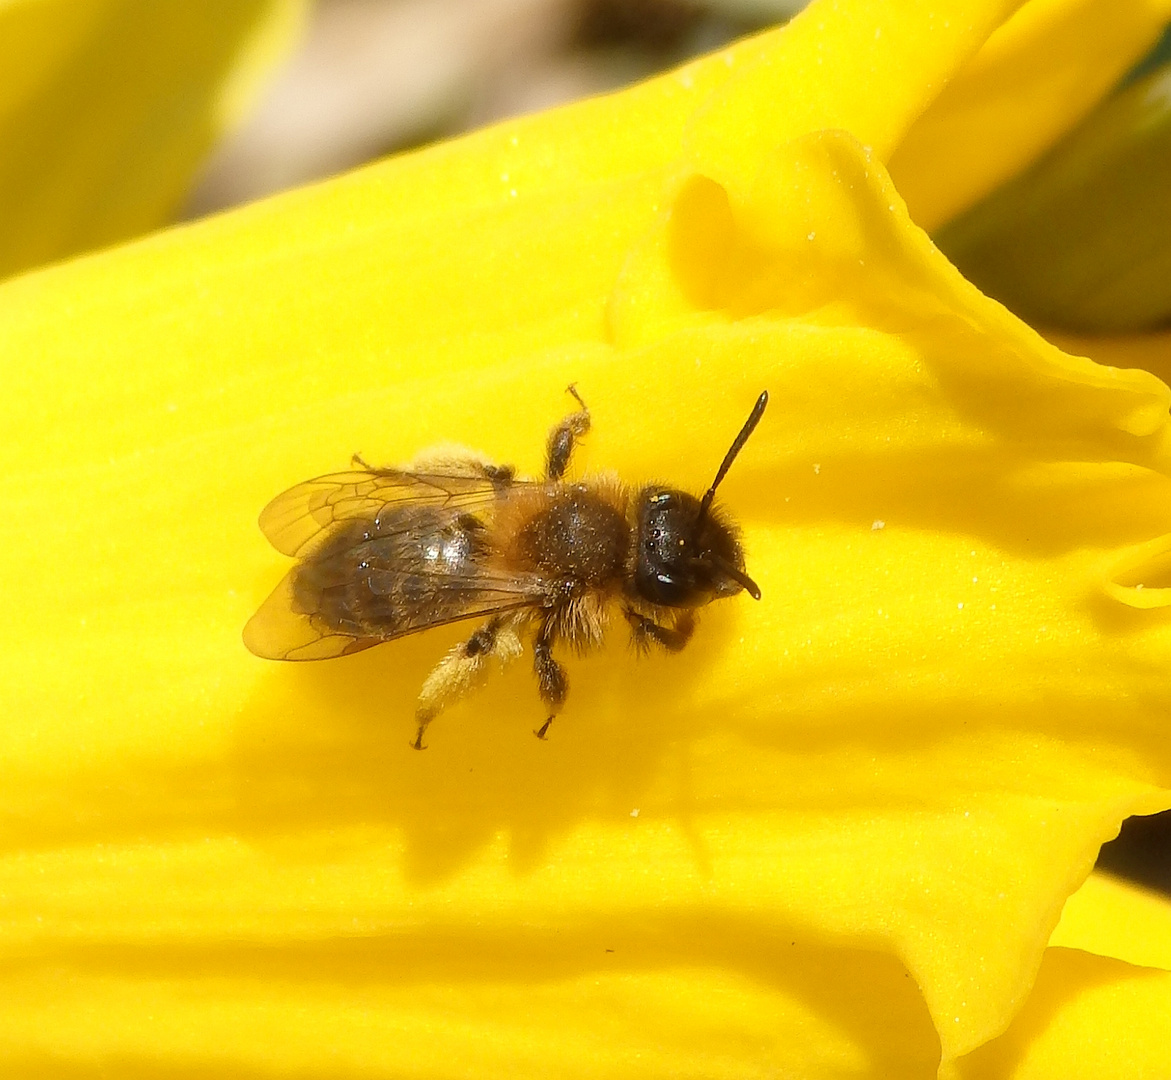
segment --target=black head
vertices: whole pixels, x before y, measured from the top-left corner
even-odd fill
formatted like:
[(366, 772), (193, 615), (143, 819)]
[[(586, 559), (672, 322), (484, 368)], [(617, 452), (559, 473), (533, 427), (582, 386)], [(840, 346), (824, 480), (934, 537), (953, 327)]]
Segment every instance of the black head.
[(759, 421), (768, 400), (767, 392), (761, 394), (748, 420), (730, 448), (712, 484), (701, 500), (679, 490), (651, 486), (640, 493), (638, 508), (638, 559), (634, 580), (635, 590), (648, 602), (670, 607), (694, 607), (746, 590), (756, 599), (760, 599), (760, 590), (745, 572), (743, 554), (735, 529), (711, 510), (716, 488)]

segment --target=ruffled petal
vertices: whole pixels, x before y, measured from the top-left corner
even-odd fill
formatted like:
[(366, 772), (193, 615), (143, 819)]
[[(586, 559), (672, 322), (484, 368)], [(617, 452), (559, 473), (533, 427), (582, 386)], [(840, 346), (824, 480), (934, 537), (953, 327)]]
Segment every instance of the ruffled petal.
[(958, 1063), (952, 1076), (961, 1080), (1061, 1080), (1073, 1076), (1109, 1080), (1120, 1076), (1157, 1078), (1171, 1074), (1171, 1048), (1166, 1037), (1171, 1018), (1171, 906), (1162, 898), (1102, 875), (1093, 875), (1068, 901), (1027, 1004), (1006, 1033)]

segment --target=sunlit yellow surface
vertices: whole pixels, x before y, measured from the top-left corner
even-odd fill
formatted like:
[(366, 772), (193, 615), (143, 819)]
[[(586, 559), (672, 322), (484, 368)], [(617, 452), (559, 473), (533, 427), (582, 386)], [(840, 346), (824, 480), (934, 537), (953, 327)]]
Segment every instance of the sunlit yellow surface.
[(1056, 1077), (1122, 1077), (1157, 1080), (1167, 1075), (1166, 1033), (1171, 1022), (1171, 907), (1165, 899), (1096, 873), (1069, 900), (1051, 940), (1029, 1000), (1008, 1031), (958, 1063), (953, 1076), (960, 1080), (1049, 1080)]
[[(792, 24), (625, 93), (522, 120), (0, 287), (1, 462), (8, 516), (2, 551), (0, 798), (10, 835), (2, 862), (0, 1047), (14, 1070), (40, 1076), (180, 1070), (198, 1075), (918, 1077), (1002, 1034), (1026, 1002), (1062, 908), (1124, 816), (1169, 806), (1167, 579), (1137, 556), (1171, 531), (1167, 386), (1145, 371), (1109, 369), (1059, 351), (965, 283), (912, 224), (882, 161), (1013, 4), (820, 2)], [(315, 666), (264, 663), (243, 650), (240, 627), (289, 565), (257, 532), (255, 514), (282, 487), (364, 456), (394, 463), (439, 440), (457, 440), (532, 472), (574, 380), (596, 422), (578, 466), (703, 488), (759, 391), (771, 391), (770, 409), (722, 489), (765, 597), (715, 605), (685, 655), (637, 661), (623, 645), (569, 664), (572, 693), (546, 744), (531, 736), (542, 712), (524, 663), (433, 725), (426, 754), (411, 752), (413, 695), (458, 627)]]

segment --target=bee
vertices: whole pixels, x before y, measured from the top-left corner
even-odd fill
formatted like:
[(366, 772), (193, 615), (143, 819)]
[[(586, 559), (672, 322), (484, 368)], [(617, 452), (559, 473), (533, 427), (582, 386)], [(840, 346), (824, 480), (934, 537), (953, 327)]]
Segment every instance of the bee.
[(279, 660), (318, 660), (347, 655), (443, 624), (483, 619), (470, 636), (447, 653), (425, 679), (417, 704), (414, 748), (422, 750), (425, 730), (439, 713), (483, 682), (493, 657), (504, 665), (521, 655), (525, 638), (531, 643), (535, 678), (547, 717), (534, 733), (543, 740), (568, 695), (567, 675), (553, 652), (562, 641), (581, 654), (599, 646), (616, 609), (622, 613), (637, 649), (683, 650), (694, 633), (697, 608), (746, 590), (757, 601), (762, 593), (747, 573), (737, 529), (714, 504), (716, 490), (762, 417), (769, 396), (762, 392), (702, 498), (656, 482), (633, 490), (607, 474), (571, 483), (564, 478), (576, 444), (590, 430), (591, 414), (574, 386), (568, 387), (578, 407), (551, 430), (547, 441), (544, 479), (519, 479), (513, 467), (489, 464), (469, 454), (424, 456), (409, 468), (375, 468), (355, 455), (352, 470), (311, 479), (276, 496), (260, 514), (259, 527), (276, 550), (299, 560), (246, 625), (243, 643), (258, 657)]

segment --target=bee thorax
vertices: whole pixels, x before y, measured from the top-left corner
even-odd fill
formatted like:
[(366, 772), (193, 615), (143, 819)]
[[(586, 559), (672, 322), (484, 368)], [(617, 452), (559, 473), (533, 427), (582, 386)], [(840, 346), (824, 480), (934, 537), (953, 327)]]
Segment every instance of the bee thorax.
[(559, 489), (522, 525), (517, 537), (518, 555), (536, 571), (555, 574), (570, 595), (582, 586), (595, 588), (607, 585), (621, 575), (626, 561), (630, 530), (623, 511), (597, 491), (585, 485), (572, 485)]

